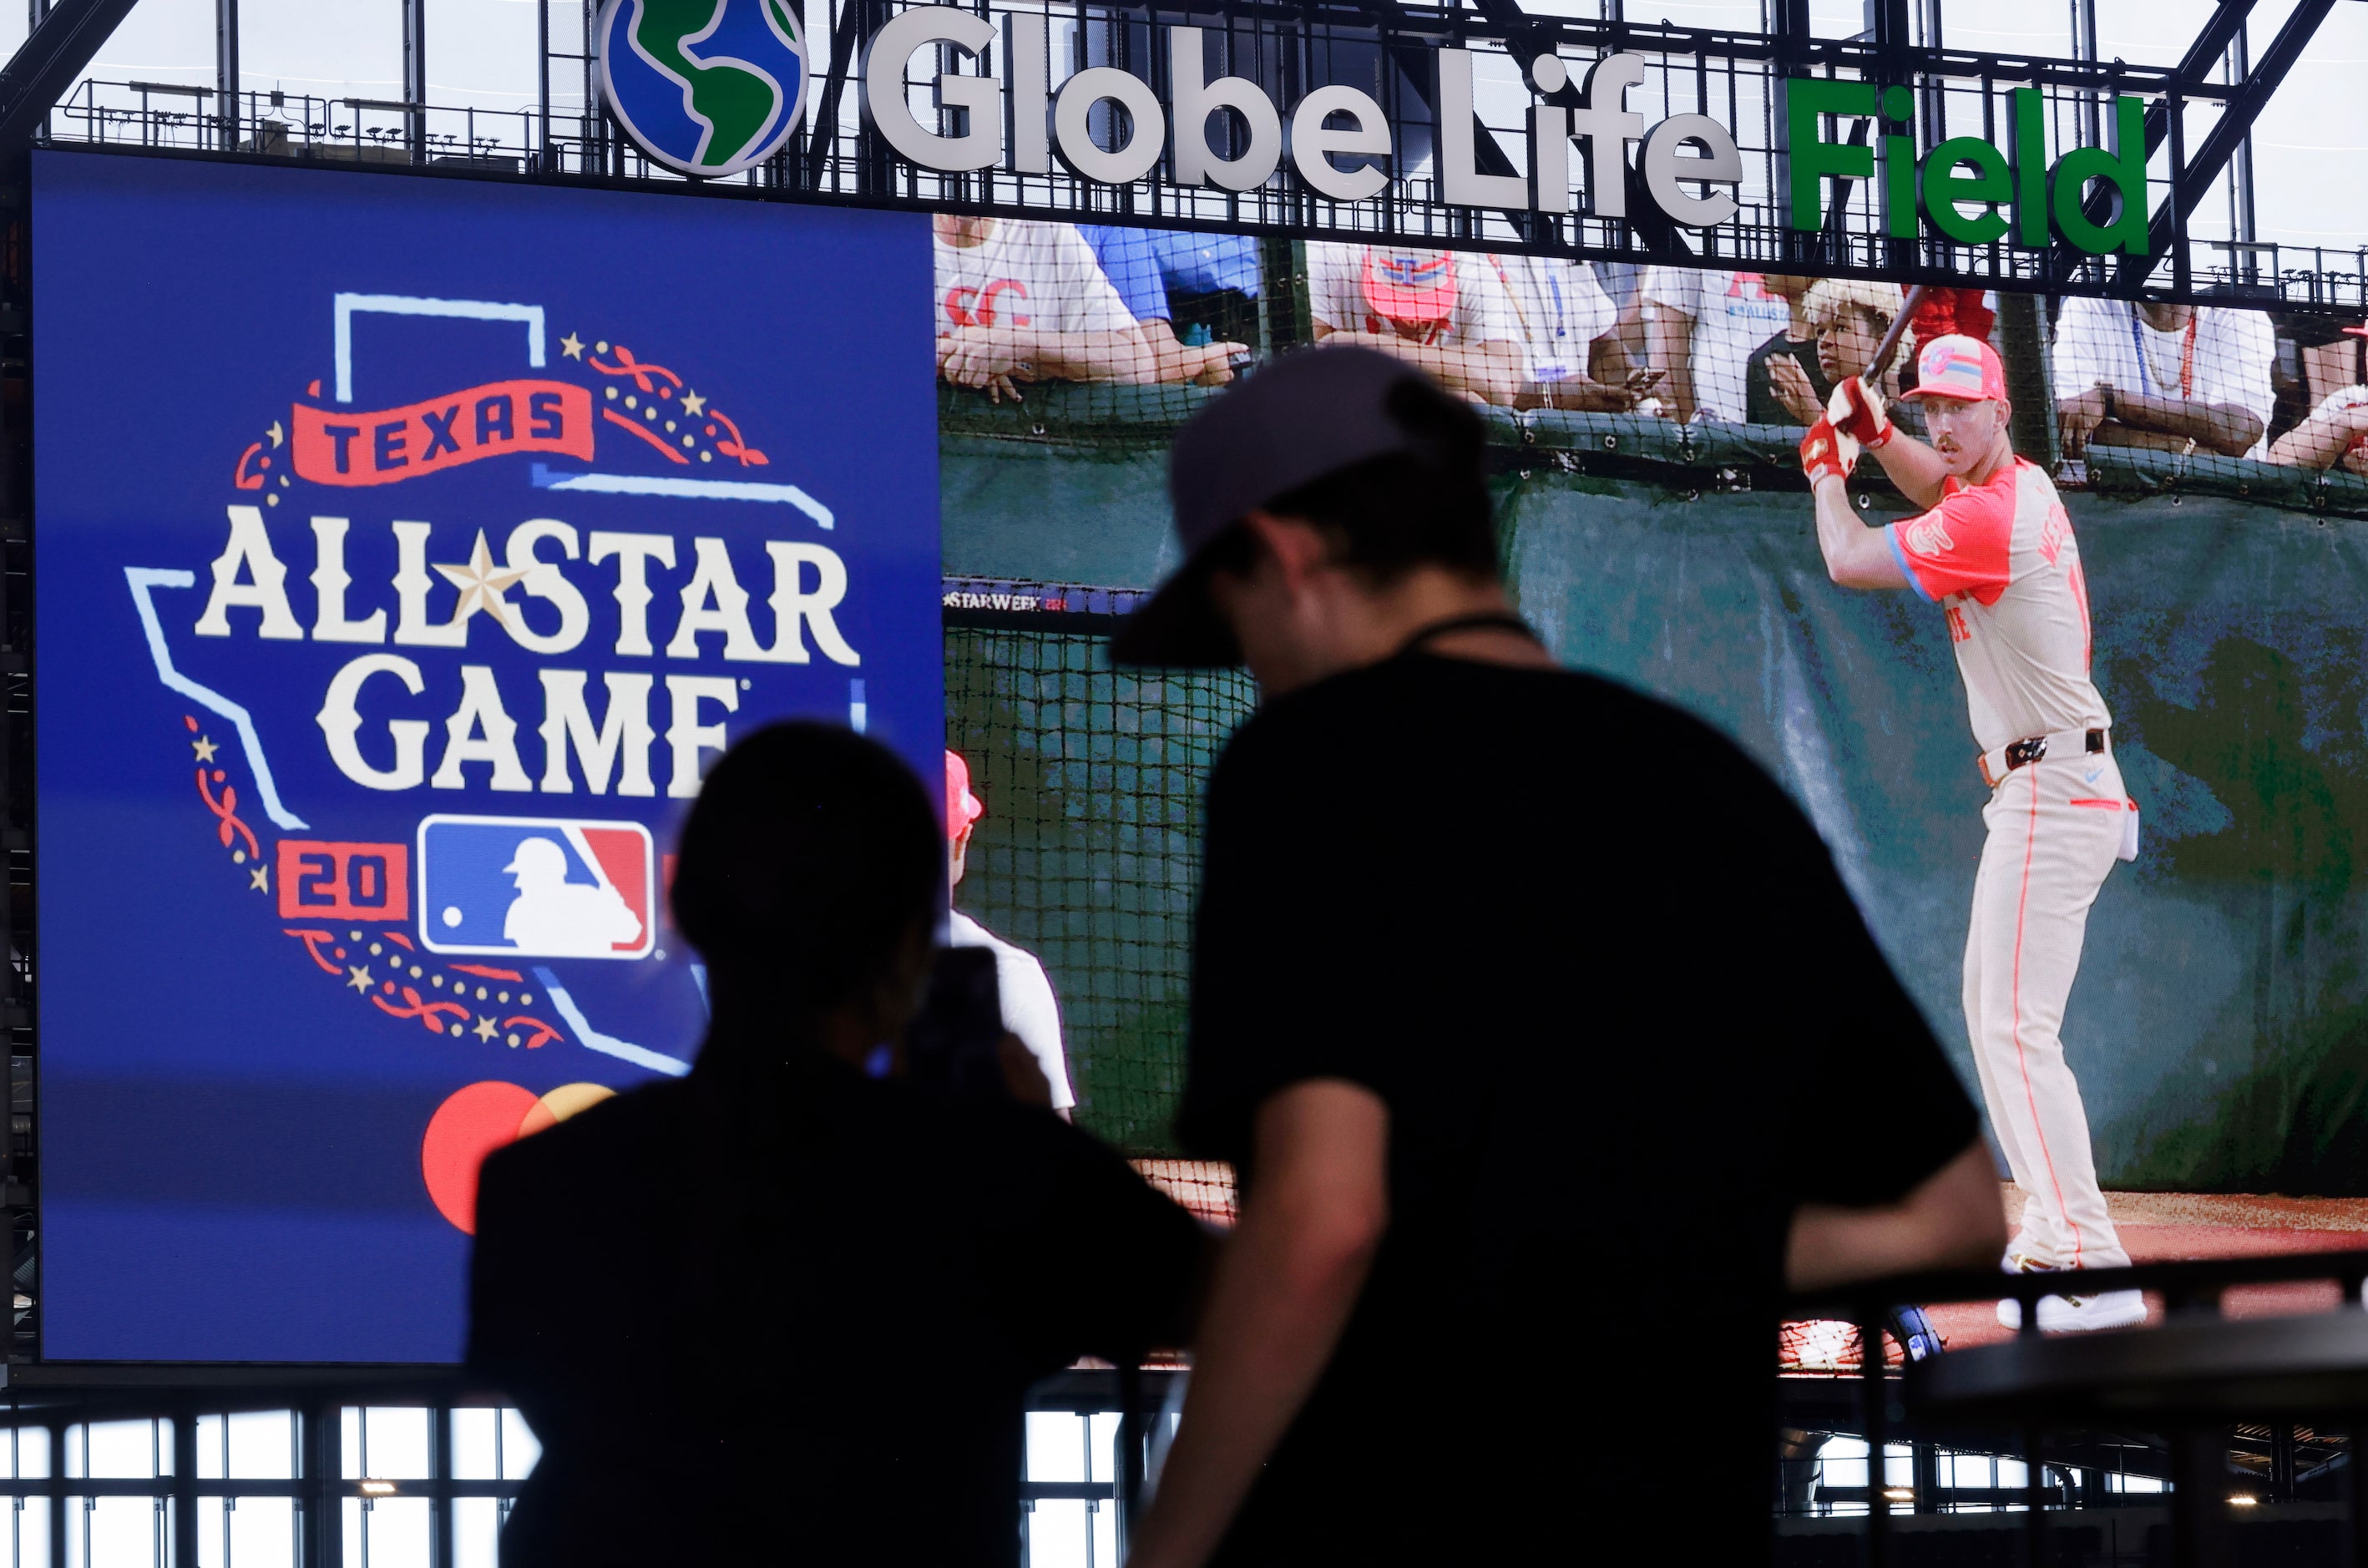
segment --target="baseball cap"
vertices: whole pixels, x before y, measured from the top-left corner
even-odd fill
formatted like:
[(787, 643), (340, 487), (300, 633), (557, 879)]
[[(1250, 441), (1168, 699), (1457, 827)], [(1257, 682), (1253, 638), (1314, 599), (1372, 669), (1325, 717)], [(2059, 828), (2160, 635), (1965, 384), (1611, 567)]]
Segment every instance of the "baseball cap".
[(1453, 256), (1440, 250), (1395, 248), (1376, 245), (1368, 247), (1363, 266), (1362, 290), (1366, 302), (1376, 314), (1411, 324), (1439, 324), (1450, 320), (1459, 299)]
[(1918, 385), (1901, 395), (1904, 400), (1934, 396), (1964, 401), (2006, 400), (2007, 394), (2002, 364), (1995, 350), (1986, 342), (1958, 333), (1936, 336), (1919, 347), (1917, 364)]
[(966, 760), (959, 754), (948, 748), (945, 753), (945, 770), (946, 827), (949, 842), (958, 838), (985, 813), (983, 802), (970, 790), (970, 774)]
[(1178, 432), (1170, 455), (1169, 489), (1181, 565), (1115, 632), (1110, 648), (1114, 664), (1221, 668), (1240, 662), (1235, 634), (1208, 598), (1205, 549), (1247, 513), (1320, 478), (1374, 458), (1402, 451), (1428, 457), (1429, 447), (1393, 412), (1394, 396), (1406, 387), (1429, 399), (1447, 397), (1423, 372), (1380, 350), (1344, 345), (1290, 353), (1226, 389)]

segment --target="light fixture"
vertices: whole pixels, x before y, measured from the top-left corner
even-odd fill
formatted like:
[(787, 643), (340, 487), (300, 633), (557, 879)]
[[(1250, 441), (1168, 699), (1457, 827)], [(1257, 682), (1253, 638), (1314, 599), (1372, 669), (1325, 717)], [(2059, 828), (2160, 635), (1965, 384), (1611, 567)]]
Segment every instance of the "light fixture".
[(397, 1491), (396, 1485), (392, 1482), (381, 1480), (364, 1480), (359, 1483), (359, 1490), (363, 1494), (370, 1496), (393, 1495)]
[(2260, 1501), (2257, 1496), (2247, 1494), (2232, 1494), (2227, 1501), (2234, 1506), (2257, 1506)]
[(1890, 1487), (1884, 1489), (1883, 1495), (1887, 1499), (1893, 1501), (1914, 1501), (1915, 1494), (1912, 1488), (1901, 1487)]

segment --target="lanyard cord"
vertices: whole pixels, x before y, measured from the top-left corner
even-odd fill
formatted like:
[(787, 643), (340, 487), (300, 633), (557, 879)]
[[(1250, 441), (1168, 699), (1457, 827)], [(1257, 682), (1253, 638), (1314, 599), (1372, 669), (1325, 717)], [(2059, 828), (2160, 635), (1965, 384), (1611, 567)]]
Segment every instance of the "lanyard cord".
[(1488, 629), (1512, 631), (1536, 643), (1541, 641), (1533, 630), (1518, 615), (1508, 611), (1472, 613), (1445, 619), (1418, 629), (1400, 645), (1400, 654), (1416, 651), (1438, 637), (1461, 631)]
[[(2200, 312), (2191, 312), (2183, 335), (2180, 376), (2180, 392), (2182, 397), (2192, 397), (2195, 347)], [(2152, 384), (2149, 358), (2145, 343), (2144, 331), (2138, 306), (2134, 302), (2129, 306), (2132, 337), (2140, 372), (2142, 390), (2151, 393)]]

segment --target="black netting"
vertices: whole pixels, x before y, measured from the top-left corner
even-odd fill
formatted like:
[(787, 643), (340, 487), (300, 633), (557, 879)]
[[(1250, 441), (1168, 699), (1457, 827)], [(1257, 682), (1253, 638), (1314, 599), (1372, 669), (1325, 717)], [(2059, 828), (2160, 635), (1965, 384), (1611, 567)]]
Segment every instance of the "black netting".
[(1170, 1125), (1181, 1083), (1190, 911), (1196, 882), (1202, 790), (1218, 749), (1255, 700), (1246, 674), (1115, 671), (1102, 633), (950, 627), (944, 635), (949, 746), (964, 756), (986, 812), (975, 828), (956, 905), (996, 935), (1037, 955), (1059, 1001), (1079, 1121), (1133, 1153), (1171, 1153)]

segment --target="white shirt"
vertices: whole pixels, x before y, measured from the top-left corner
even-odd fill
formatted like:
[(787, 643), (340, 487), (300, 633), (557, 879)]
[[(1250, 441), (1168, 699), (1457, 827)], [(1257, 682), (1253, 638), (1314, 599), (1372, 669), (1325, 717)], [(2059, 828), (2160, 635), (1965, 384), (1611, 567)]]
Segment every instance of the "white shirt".
[(1502, 283), (1521, 331), (1530, 380), (1548, 383), (1587, 374), (1591, 342), (1613, 327), (1618, 308), (1596, 282), (1589, 264), (1551, 257), (1492, 255), (1485, 258)]
[(1013, 325), (1061, 332), (1127, 331), (1137, 324), (1087, 244), (1071, 224), (996, 219), (988, 238), (977, 245), (957, 246), (935, 237), (936, 335), (943, 336), (965, 325)]
[[(1306, 247), (1310, 306), (1313, 318), (1334, 331), (1386, 334), (1396, 330), (1391, 323), (1374, 312), (1365, 298), (1364, 272), (1368, 245), (1309, 241)], [(1520, 344), (1524, 336), (1504, 285), (1488, 258), (1468, 253), (1452, 253), (1457, 301), (1439, 335), (1427, 341), (1441, 347), (1474, 347), (1491, 340)]]
[(996, 937), (958, 910), (951, 914), (950, 946), (988, 949), (994, 952), (1004, 1027), (1029, 1048), (1051, 1086), (1053, 1108), (1069, 1108), (1076, 1103), (1066, 1067), (1057, 1001), (1041, 963), (1035, 957)]
[(1645, 271), (1641, 287), (1645, 299), (1692, 318), (1689, 347), (1692, 392), (1698, 418), (1722, 422), (1743, 422), (1747, 409), (1746, 377), (1750, 352), (1790, 324), (1790, 307), (1784, 300), (1766, 293), (1759, 272), (1655, 267)]
[(2135, 303), (2067, 296), (2057, 321), (2051, 369), (2055, 395), (2060, 402), (2084, 393), (2101, 382), (2121, 392), (2241, 408), (2261, 420), (2265, 437), (2245, 455), (2260, 460), (2274, 403), (2271, 374), (2276, 335), (2268, 315), (2259, 311), (2199, 307), (2186, 328), (2162, 333), (2146, 323)]

